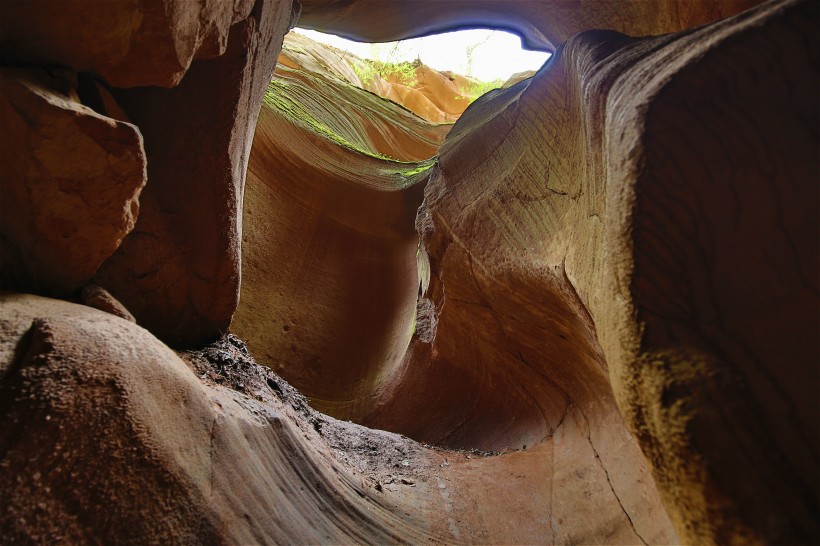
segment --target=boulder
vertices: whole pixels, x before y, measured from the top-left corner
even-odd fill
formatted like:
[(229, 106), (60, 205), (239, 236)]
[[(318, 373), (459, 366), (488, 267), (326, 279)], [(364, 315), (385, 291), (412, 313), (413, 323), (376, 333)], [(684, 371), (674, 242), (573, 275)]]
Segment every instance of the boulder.
[(75, 75), (69, 72), (3, 68), (0, 72), (0, 127), (3, 137), (0, 159), (0, 287), (63, 296), (69, 295), (87, 283), (98, 268), (117, 248), (134, 226), (138, 216), (140, 194), (146, 182), (146, 161), (141, 133), (134, 125), (96, 112), (81, 102)]
[(103, 288), (93, 285), (86, 285), (81, 292), (81, 300), (86, 305), (109, 313), (134, 323), (136, 322), (133, 316), (125, 307)]

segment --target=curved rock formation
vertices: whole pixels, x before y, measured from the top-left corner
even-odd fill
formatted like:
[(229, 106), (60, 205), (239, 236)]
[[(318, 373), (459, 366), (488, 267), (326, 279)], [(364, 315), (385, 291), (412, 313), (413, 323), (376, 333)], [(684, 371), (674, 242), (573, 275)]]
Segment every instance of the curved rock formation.
[(194, 60), (217, 57), (225, 53), (231, 26), (248, 18), (255, 4), (253, 0), (194, 1), (184, 0), (143, 0), (139, 2), (119, 2), (72, 0), (4, 3), (0, 7), (0, 58), (4, 62), (70, 66), (80, 72), (93, 72), (115, 87), (159, 86), (172, 87), (178, 84)]
[(764, 0), (655, 0), (651, 2), (639, 0), (484, 0), (477, 2), (470, 0), (425, 1), (395, 0), (388, 4), (364, 0), (301, 0), (302, 7), (301, 26), (325, 32), (331, 32), (358, 41), (383, 42), (467, 28), (485, 27), (506, 29), (521, 35), (527, 46), (534, 49), (554, 50), (576, 33), (590, 29), (605, 28), (633, 35), (659, 34), (679, 31), (727, 17), (759, 4)]
[[(276, 369), (310, 396), (316, 406), (337, 416), (349, 415), (342, 407), (350, 400), (360, 404), (378, 380), (379, 370), (389, 362), (402, 357), (412, 332), (417, 290), (416, 263), (418, 240), (413, 219), (422, 200), (423, 186), (417, 184), (432, 163), (401, 163), (377, 154), (418, 158), (431, 155), (449, 127), (433, 126), (389, 102), (354, 87), (285, 69), (274, 81), (261, 114), (251, 156), (244, 212), (242, 297), (231, 329), (247, 340), (260, 361)], [(330, 112), (320, 92), (335, 91), (351, 106)]]
[[(286, 358), (280, 369), (324, 411), (440, 445), (500, 450), (537, 445), (565, 426), (567, 411), (581, 416), (564, 434), (586, 436), (606, 469), (640, 468), (642, 457), (617, 439), (628, 437), (610, 382), (635, 431), (645, 440), (678, 529), (689, 542), (804, 540), (815, 534), (809, 490), (791, 470), (811, 463), (816, 444), (811, 396), (784, 378), (803, 375), (813, 357), (815, 286), (802, 271), (817, 271), (807, 257), (817, 245), (816, 204), (810, 197), (812, 164), (806, 147), (742, 142), (726, 151), (738, 128), (730, 122), (720, 127), (707, 163), (689, 162), (689, 171), (669, 167), (670, 149), (685, 156), (709, 125), (683, 122), (733, 108), (740, 119), (762, 118), (755, 110), (782, 120), (806, 119), (811, 95), (793, 96), (810, 85), (760, 89), (752, 65), (716, 79), (730, 59), (768, 58), (754, 44), (776, 40), (785, 82), (805, 78), (813, 46), (807, 46), (812, 9), (803, 2), (766, 7), (691, 34), (635, 41), (613, 33), (587, 33), (568, 42), (533, 80), (495, 93), (466, 112), (449, 134), (427, 184), (425, 203), (417, 222), (430, 262), (414, 338), (403, 363), (392, 354), (365, 377), (348, 367), (364, 360), (339, 349), (347, 339), (368, 340), (365, 331), (355, 338), (327, 326), (318, 330), (339, 336), (328, 352)], [(668, 268), (677, 262), (658, 257), (658, 240), (695, 242), (708, 224), (717, 240), (733, 241), (732, 260), (758, 272), (757, 286), (779, 283), (780, 303), (807, 321), (786, 336), (763, 333), (764, 315), (754, 343), (770, 352), (741, 358), (721, 348), (727, 329), (751, 323), (744, 306), (755, 300), (749, 294), (721, 303), (724, 326), (710, 325), (709, 309), (682, 311), (667, 283), (681, 283), (688, 273)], [(760, 444), (758, 461), (787, 483), (798, 506), (764, 517), (758, 501), (767, 489), (754, 487), (725, 439), (723, 412), (693, 386), (697, 376), (720, 382), (725, 402), (749, 414), (728, 420), (793, 422), (791, 431), (752, 440), (739, 424), (729, 424), (747, 444), (772, 442), (785, 457), (766, 457)], [(775, 164), (790, 166), (777, 186), (807, 207), (783, 230), (783, 243), (767, 247), (783, 270), (759, 267), (760, 254), (753, 245), (779, 231), (776, 225), (759, 224), (760, 218), (776, 218), (781, 198), (768, 197), (768, 172), (753, 164), (741, 175), (713, 175), (711, 169), (734, 174), (735, 157), (761, 156), (756, 150), (771, 149)], [(746, 237), (742, 223), (728, 228), (721, 219), (729, 203), (711, 204), (714, 217), (699, 213), (702, 222), (668, 220), (662, 203), (673, 198), (681, 214), (701, 208), (699, 203), (734, 194), (726, 185), (742, 175), (759, 236)], [(335, 324), (356, 325), (365, 310), (329, 303), (325, 316)], [(697, 98), (687, 98), (685, 115), (678, 114), (683, 99), (668, 93), (696, 89), (698, 81), (711, 82)], [(689, 269), (725, 258), (687, 249)], [(347, 295), (343, 287), (324, 284), (315, 301), (331, 301)], [(782, 131), (771, 139), (812, 141), (781, 120)], [(668, 123), (675, 125), (673, 145), (649, 130)], [(658, 305), (673, 306), (680, 319), (652, 318)], [(689, 282), (705, 294), (717, 289), (709, 276)], [(687, 179), (702, 180), (710, 189), (693, 198)], [(686, 337), (652, 337), (652, 324)], [(732, 385), (757, 385), (755, 399), (746, 397)], [(795, 354), (791, 371), (778, 364), (784, 354)], [(319, 233), (303, 235), (327, 245), (332, 239)], [(742, 288), (736, 281), (719, 291), (727, 295)], [(686, 188), (681, 196), (667, 197), (670, 187)], [(281, 306), (291, 301), (286, 290), (277, 296)], [(397, 339), (404, 327), (400, 321), (390, 335)], [(742, 499), (729, 491), (748, 491)]]
[[(5, 294), (0, 297), (5, 345), (0, 346), (2, 376), (0, 406), (6, 424), (0, 431), (0, 498), (7, 509), (0, 511), (0, 530), (5, 541), (162, 543), (167, 542), (289, 543), (392, 542), (634, 543), (639, 542), (671, 543), (662, 512), (643, 511), (635, 529), (622, 511), (594, 454), (585, 446), (565, 442), (573, 457), (572, 473), (552, 456), (552, 446), (495, 457), (435, 451), (399, 436), (342, 422), (314, 413), (290, 387), (252, 362), (240, 342), (229, 340), (184, 357), (196, 373), (147, 331), (129, 322), (89, 308), (31, 296)], [(576, 483), (597, 500), (594, 513), (572, 493)], [(207, 378), (230, 381), (233, 388), (216, 384)], [(30, 472), (14, 474), (24, 466)]]

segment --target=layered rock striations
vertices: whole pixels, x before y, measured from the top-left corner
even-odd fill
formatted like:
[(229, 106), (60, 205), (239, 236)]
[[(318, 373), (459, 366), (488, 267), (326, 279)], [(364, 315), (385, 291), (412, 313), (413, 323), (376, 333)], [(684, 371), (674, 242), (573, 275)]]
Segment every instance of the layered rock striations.
[[(430, 175), (416, 225), (423, 238), (422, 290), (415, 336), (402, 362), (388, 358), (376, 382), (364, 386), (353, 377), (325, 371), (342, 352), (319, 354), (303, 370), (283, 369), (324, 411), (440, 445), (502, 450), (549, 442), (570, 412), (587, 422), (562, 433), (585, 435), (605, 467), (640, 468), (641, 455), (614, 439), (629, 434), (618, 409), (627, 412), (629, 427), (642, 438), (679, 530), (690, 541), (805, 540), (815, 533), (808, 485), (791, 470), (811, 463), (816, 446), (812, 396), (786, 378), (810, 375), (814, 355), (816, 284), (803, 272), (816, 270), (816, 203), (812, 199), (810, 133), (789, 128), (808, 116), (811, 94), (793, 96), (810, 85), (761, 88), (754, 58), (768, 59), (784, 71), (783, 82), (805, 79), (814, 45), (809, 42), (812, 7), (790, 3), (760, 9), (691, 34), (635, 41), (613, 33), (590, 33), (569, 41), (533, 80), (494, 94), (467, 111), (451, 132)], [(736, 461), (743, 452), (729, 446), (759, 444), (752, 459), (785, 480), (796, 505), (777, 514), (761, 509), (767, 488), (744, 478), (750, 471)], [(731, 338), (754, 321), (755, 285), (777, 285), (779, 306), (806, 320), (788, 333), (765, 329), (771, 318), (761, 313), (754, 343)], [(753, 119), (761, 138), (730, 145), (739, 128), (732, 123), (709, 125), (721, 112), (737, 112), (732, 120)], [(738, 158), (763, 156), (764, 148), (784, 170), (775, 172)], [(715, 383), (723, 401), (711, 403), (696, 378)], [(783, 198), (798, 212), (794, 220), (778, 228)], [(698, 287), (696, 299), (677, 297), (668, 285)], [(670, 161), (671, 152), (709, 158), (705, 162)], [(721, 277), (696, 272), (701, 268), (723, 261)], [(790, 422), (789, 428), (761, 434), (766, 422)], [(776, 136), (762, 129), (768, 116), (780, 120)], [(778, 41), (777, 54), (757, 49), (766, 40)], [(687, 143), (702, 141), (708, 133), (713, 142), (687, 151)], [(354, 308), (341, 322), (356, 324), (359, 310)], [(724, 415), (723, 403), (749, 415)], [(748, 272), (742, 284), (730, 262)], [(697, 193), (693, 180), (703, 181), (705, 191)], [(725, 242), (717, 255), (712, 237)], [(683, 271), (673, 269), (677, 259), (688, 265)], [(690, 246), (665, 254), (685, 240)], [(789, 456), (765, 455), (771, 448)], [(803, 144), (783, 147), (792, 137)], [(729, 69), (729, 58), (744, 67)], [(768, 240), (765, 254), (757, 246)], [(349, 400), (358, 391), (363, 401)]]
[[(416, 304), (418, 238), (413, 224), (416, 211), (422, 200), (424, 172), (432, 166), (432, 161), (403, 162), (396, 159), (422, 159), (431, 157), (450, 127), (432, 125), (390, 102), (348, 84), (322, 79), (319, 75), (280, 67), (263, 106), (251, 156), (244, 212), (242, 293), (232, 330), (242, 337), (262, 362), (281, 372), (311, 398), (316, 408), (349, 418), (345, 404), (361, 404), (387, 363), (401, 359), (411, 335)], [(345, 108), (329, 108), (322, 94), (334, 91)]]
[[(3, 542), (458, 543), (638, 544), (813, 543), (818, 541), (818, 300), (817, 101), (818, 7), (808, 0), (745, 1), (589, 2), (427, 3), (435, 9), (409, 11), (406, 2), (302, 2), (304, 24), (361, 37), (395, 38), (478, 22), (514, 27), (538, 47), (556, 47), (555, 55), (536, 75), (478, 99), (453, 125), (438, 125), (350, 84), (346, 68), (323, 65), (325, 53), (287, 56), (271, 81), (283, 35), (299, 10), (288, 2), (94, 2), (92, 11), (60, 13), (56, 4), (2, 3), (2, 219), (0, 322), (0, 534)], [(21, 292), (85, 301), (85, 306)], [(617, 32), (672, 35), (633, 38)]]
[[(439, 71), (425, 65), (419, 61), (401, 63), (377, 62), (361, 59), (352, 54), (318, 42), (296, 33), (289, 33), (285, 39), (278, 63), (283, 66), (322, 75), (325, 79), (335, 77), (401, 105), (432, 123), (454, 122), (477, 96), (475, 92), (481, 82), (469, 77), (446, 71)], [(403, 71), (398, 71), (396, 67), (401, 67)]]
[[(0, 435), (4, 463), (0, 468), (0, 490), (5, 508), (0, 514), (0, 529), (6, 541), (94, 543), (98, 542), (289, 543), (500, 542), (641, 542), (617, 504), (593, 455), (576, 445), (587, 466), (585, 476), (567, 475), (552, 463), (550, 447), (494, 457), (468, 452), (445, 452), (428, 448), (398, 435), (364, 428), (315, 413), (291, 387), (267, 370), (255, 365), (241, 342), (233, 338), (179, 357), (145, 330), (129, 322), (87, 307), (27, 295), (0, 295), (4, 338), (17, 347), (2, 346), (2, 407), (5, 423)], [(581, 509), (588, 501), (563, 491), (575, 480), (601, 504), (595, 513)], [(661, 526), (642, 523), (638, 527), (650, 543), (668, 543), (674, 539)], [(24, 467), (31, 471), (21, 475), (15, 470)], [(550, 480), (552, 467), (560, 478)], [(556, 509), (544, 513), (552, 501)]]

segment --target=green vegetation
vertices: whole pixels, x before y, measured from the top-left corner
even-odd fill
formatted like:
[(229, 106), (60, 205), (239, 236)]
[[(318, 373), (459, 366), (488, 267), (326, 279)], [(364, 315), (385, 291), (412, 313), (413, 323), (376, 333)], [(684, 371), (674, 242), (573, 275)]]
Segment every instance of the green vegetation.
[(418, 63), (402, 62), (397, 63), (386, 61), (364, 59), (359, 62), (354, 62), (352, 66), (354, 71), (364, 85), (371, 84), (378, 76), (385, 80), (390, 79), (398, 80), (402, 84), (410, 87), (417, 85), (416, 71), (418, 67)]
[(393, 160), (389, 157), (381, 154), (377, 154), (350, 141), (334, 131), (327, 125), (318, 119), (289, 93), (289, 88), (291, 84), (279, 78), (274, 78), (270, 83), (264, 99), (266, 105), (282, 113), (294, 122), (318, 133), (344, 147), (366, 155), (380, 159)]
[(476, 80), (473, 83), (462, 89), (462, 96), (456, 98), (467, 100), (471, 103), (484, 94), (494, 89), (501, 88), (505, 80), (497, 79), (493, 81), (487, 82)]
[(434, 166), (436, 162), (435, 158), (431, 158), (431, 159), (421, 162), (414, 168), (409, 170), (403, 170), (399, 173), (406, 177), (410, 177), (430, 169)]
[(358, 59), (352, 63), (354, 71), (364, 85), (370, 84), (378, 77), (397, 81), (404, 85), (413, 87), (417, 85), (416, 70), (421, 64), (419, 60), (413, 62), (397, 61), (402, 41), (390, 43), (371, 44), (370, 58), (364, 59)]
[(363, 147), (359, 143), (352, 142), (336, 132), (330, 127), (318, 119), (311, 111), (298, 101), (293, 84), (281, 78), (275, 77), (270, 83), (264, 99), (264, 105), (281, 113), (294, 123), (321, 135), (341, 146), (367, 156), (386, 161), (396, 165), (395, 175), (405, 182), (414, 176), (430, 169), (436, 164), (436, 157), (420, 162), (411, 162), (398, 160), (382, 154), (376, 153)]

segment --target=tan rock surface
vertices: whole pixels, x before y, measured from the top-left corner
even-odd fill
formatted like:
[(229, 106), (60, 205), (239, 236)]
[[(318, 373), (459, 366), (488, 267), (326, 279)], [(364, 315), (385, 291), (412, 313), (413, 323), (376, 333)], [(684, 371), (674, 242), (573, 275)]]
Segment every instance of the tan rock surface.
[[(399, 430), (414, 437), (438, 429), (446, 442), (486, 441), (550, 430), (559, 414), (537, 401), (560, 400), (560, 390), (589, 417), (594, 441), (598, 422), (609, 435), (618, 426), (601, 416), (611, 404), (608, 381), (651, 463), (672, 519), (685, 543), (800, 543), (819, 535), (810, 491), (818, 491), (817, 404), (807, 385), (816, 383), (818, 358), (816, 273), (818, 244), (815, 155), (816, 129), (805, 124), (816, 101), (811, 84), (811, 51), (817, 51), (815, 4), (783, 1), (685, 36), (634, 41), (608, 33), (587, 33), (568, 42), (526, 89), (517, 86), (466, 112), (448, 136), (426, 190), (426, 212), (419, 217), (433, 272), (427, 296), (435, 303), (436, 336), (430, 348), (415, 344), (413, 357), (380, 408), (365, 423)], [(505, 393), (524, 388), (517, 406)], [(773, 81), (764, 76), (772, 65), (780, 72)], [(597, 447), (604, 465), (609, 465), (606, 447)]]
[(132, 322), (136, 323), (136, 320), (130, 312), (106, 290), (98, 286), (92, 285), (86, 285), (81, 292), (81, 301), (86, 305), (111, 314)]
[(150, 182), (142, 197), (142, 214), (133, 233), (101, 268), (93, 282), (107, 289), (133, 313), (138, 322), (174, 346), (191, 346), (216, 337), (227, 330), (239, 296), (241, 212), (246, 165), (259, 108), (276, 61), (282, 38), (292, 16), (289, 3), (265, 0), (246, 21), (232, 27), (227, 52), (216, 59), (196, 61), (181, 84), (173, 89), (143, 88), (115, 92), (116, 98), (144, 134)]
[[(351, 86), (345, 86), (346, 98), (369, 97), (385, 117), (380, 119), (372, 109), (357, 111), (352, 106), (323, 119), (321, 110), (309, 110), (316, 104), (306, 96), (334, 87), (306, 87), (297, 79), (274, 82), (271, 89), (279, 97), (263, 106), (251, 156), (244, 212), (242, 296), (231, 329), (246, 340), (262, 362), (278, 370), (312, 398), (317, 407), (341, 417), (351, 415), (350, 404), (360, 405), (378, 379), (379, 369), (392, 360), (400, 359), (409, 341), (416, 302), (416, 255), (419, 241), (412, 222), (421, 201), (423, 188), (414, 184), (430, 164), (401, 163), (374, 156), (377, 149), (397, 156), (431, 139), (438, 129), (390, 103)], [(377, 147), (375, 142), (359, 137), (361, 151), (342, 145), (351, 134), (341, 132), (346, 127), (364, 129), (365, 136), (392, 122), (404, 130), (394, 149)], [(319, 117), (323, 122), (306, 123), (306, 112)], [(293, 114), (295, 104), (304, 109)], [(402, 120), (417, 124), (401, 126)]]
[(65, 296), (77, 290), (88, 281), (103, 261), (111, 255), (134, 226), (139, 212), (139, 197), (146, 180), (146, 162), (141, 134), (134, 125), (101, 115), (81, 103), (77, 91), (76, 75), (65, 73), (4, 68), (0, 73), (0, 130), (3, 136), (0, 151), (0, 285), (3, 289), (34, 290), (49, 294)]
[(129, 1), (87, 0), (48, 0), (44, 1), (6, 0), (0, 4), (0, 49), (3, 62), (72, 66), (76, 71), (97, 73), (115, 87), (130, 87), (150, 85), (172, 87), (179, 83), (193, 60), (218, 56), (226, 51), (230, 27), (249, 16), (254, 5), (253, 0), (151, 0)]
[[(447, 249), (448, 279), (427, 292), (447, 291), (447, 303), (438, 314), (432, 345), (410, 337), (414, 328), (421, 335), (423, 318), (413, 321), (419, 289), (416, 214), (426, 170), (407, 180), (395, 175), (396, 165), (349, 149), (338, 142), (356, 137), (349, 132), (330, 139), (318, 121), (311, 125), (293, 103), (312, 105), (311, 95), (322, 88), (272, 85), (281, 98), (263, 107), (252, 152), (245, 206), (242, 297), (232, 327), (261, 359), (305, 393), (314, 407), (340, 419), (351, 419), (437, 445), (490, 450), (526, 450), (503, 459), (538, 483), (540, 473), (554, 474), (549, 488), (531, 490), (549, 510), (549, 519), (517, 524), (518, 541), (535, 542), (664, 543), (676, 541), (643, 457), (620, 416), (591, 321), (568, 280), (539, 277), (537, 270), (527, 277), (492, 279), (460, 270), (468, 255), (455, 248)], [(362, 125), (347, 109), (330, 114), (312, 106), (310, 114), (335, 131)], [(472, 162), (464, 167), (469, 171), (494, 155), (477, 140), (461, 143)], [(545, 100), (543, 93), (521, 98), (526, 81), (505, 97), (495, 94), (503, 106), (516, 100), (533, 108)], [(476, 122), (467, 112), (467, 128), (478, 128), (502, 140), (507, 134), (494, 125)], [(557, 70), (541, 75), (540, 84), (589, 77), (571, 72), (562, 78)], [(505, 461), (472, 467), (473, 472), (503, 471)], [(429, 180), (441, 182), (446, 155)], [(402, 119), (389, 109), (382, 114), (395, 123)], [(549, 359), (560, 359), (561, 368), (549, 371)], [(457, 173), (462, 168), (456, 159), (446, 166)], [(336, 100), (348, 102), (354, 93), (350, 89)], [(501, 250), (491, 245), (483, 249), (489, 256)], [(522, 119), (521, 136), (533, 130)], [(488, 180), (499, 181), (497, 173), (483, 173)], [(476, 283), (487, 283), (487, 297)], [(494, 515), (484, 525), (498, 525)], [(547, 535), (541, 525), (552, 521)], [(475, 237), (491, 238), (484, 230)], [(281, 95), (293, 98), (283, 105)]]
[[(665, 59), (665, 72), (641, 71), (613, 91), (613, 99), (637, 113), (651, 96), (652, 106), (644, 116), (623, 116), (620, 135), (607, 147), (612, 162), (610, 203), (631, 203), (632, 216), (613, 217), (609, 229), (623, 238), (618, 248), (632, 248), (633, 263), (616, 263), (614, 289), (621, 304), (605, 323), (620, 325), (606, 343), (614, 391), (654, 465), (682, 535), (690, 542), (739, 543), (812, 543), (820, 537), (817, 496), (820, 486), (820, 423), (816, 387), (820, 382), (818, 251), (820, 247), (820, 203), (817, 198), (818, 97), (815, 91), (820, 7), (814, 2), (780, 2), (713, 29), (709, 40), (701, 31), (680, 42), (689, 55)], [(697, 42), (709, 43), (708, 53), (695, 55)], [(633, 147), (639, 130), (643, 147)], [(628, 324), (621, 318), (635, 314), (636, 320)], [(620, 185), (622, 180), (634, 180), (634, 186)], [(643, 92), (630, 94), (633, 85)]]
[[(0, 298), (5, 338), (17, 342), (17, 354), (2, 353), (2, 390), (0, 444), (4, 457), (0, 472), (0, 530), (5, 541), (161, 543), (165, 542), (226, 543), (453, 542), (511, 543), (558, 542), (640, 542), (611, 493), (601, 465), (587, 444), (570, 441), (558, 434), (554, 441), (569, 459), (554, 458), (551, 444), (524, 452), (488, 457), (474, 453), (431, 450), (398, 435), (367, 429), (314, 413), (296, 392), (279, 378), (252, 363), (240, 342), (229, 339), (187, 356), (191, 368), (145, 330), (133, 324), (86, 307), (26, 295), (4, 294)], [(566, 494), (568, 483), (581, 484), (599, 501), (595, 513), (578, 511), (578, 497)], [(648, 527), (647, 541), (669, 543), (670, 537)], [(13, 473), (24, 465), (28, 472)]]
[[(651, 486), (631, 473), (642, 468), (642, 455), (623, 438), (631, 438), (618, 408), (648, 454), (668, 509), (685, 543), (801, 542), (818, 535), (809, 492), (817, 489), (816, 405), (805, 380), (816, 373), (816, 285), (817, 205), (810, 148), (815, 131), (804, 124), (816, 99), (810, 92), (813, 5), (808, 2), (778, 2), (689, 34), (639, 40), (608, 32), (588, 32), (568, 42), (533, 80), (496, 93), (467, 111), (447, 137), (438, 165), (431, 170), (417, 226), (424, 238), (420, 281), (424, 294), (414, 339), (403, 362), (392, 356), (362, 372), (362, 359), (331, 344), (304, 360), (297, 340), (296, 358), (280, 356), (283, 371), (325, 411), (436, 444), (493, 449), (539, 445), (561, 435), (592, 445), (625, 509), (641, 527), (635, 497), (651, 503)], [(333, 331), (333, 325), (358, 325), (367, 308), (363, 297), (323, 307), (320, 302), (351, 296), (343, 286), (325, 283), (321, 292), (294, 297), (285, 289), (276, 296), (286, 313), (266, 315), (285, 324), (312, 298), (309, 331)], [(397, 337), (406, 323), (398, 320), (392, 330), (352, 329), (359, 348), (372, 331), (371, 347)], [(323, 256), (344, 252), (350, 245), (318, 236)], [(300, 261), (304, 243), (287, 263), (300, 263), (299, 275), (310, 278), (311, 262)], [(762, 86), (769, 63), (779, 67), (782, 77)], [(775, 287), (776, 299), (758, 291), (761, 286)], [(386, 285), (366, 277), (376, 293)], [(276, 259), (292, 256), (281, 245)], [(782, 206), (795, 214), (784, 221)]]
[[(283, 69), (293, 100), (263, 110), (251, 157), (247, 196), (242, 193), (251, 137), (292, 4), (259, 1), (248, 14), (213, 15), (232, 3), (95, 4), (99, 18), (66, 14), (78, 37), (96, 33), (100, 40), (72, 44), (54, 23), (54, 4), (43, 4), (43, 21), (23, 21), (19, 40), (61, 45), (78, 60), (96, 56), (136, 75), (176, 74), (192, 47), (205, 56), (219, 53), (232, 20), (224, 56), (194, 62), (176, 89), (109, 90), (88, 72), (59, 91), (71, 107), (47, 114), (44, 125), (91, 116), (78, 100), (105, 114), (106, 131), (132, 120), (145, 136), (149, 177), (137, 226), (96, 277), (152, 331), (89, 307), (20, 294), (0, 294), (0, 543), (283, 543), (812, 544), (820, 542), (820, 443), (816, 394), (820, 356), (818, 302), (817, 97), (818, 4), (809, 0), (778, 0), (700, 29), (685, 28), (734, 13), (756, 0), (393, 2), (304, 0), (306, 23), (355, 35), (397, 37), (463, 24), (513, 25), (535, 45), (554, 46), (578, 30), (607, 27), (638, 34), (684, 31), (651, 38), (630, 38), (614, 31), (592, 30), (569, 39), (534, 78), (492, 93), (469, 108), (450, 131), (436, 160), (409, 164), (380, 157), (428, 158), (445, 132), (375, 99), (361, 102), (349, 88)], [(223, 333), (238, 302), (241, 235), (244, 239), (242, 298), (234, 324), (266, 363), (291, 379), (317, 406), (339, 417), (413, 436), (414, 440), (318, 414), (279, 377), (253, 363), (243, 343), (231, 335), (180, 358), (154, 336), (189, 348)], [(159, 27), (156, 51), (138, 56), (121, 36)], [(85, 180), (83, 167), (60, 151), (67, 174)], [(36, 198), (33, 215), (66, 199)], [(122, 205), (91, 208), (94, 221)], [(159, 66), (170, 42), (183, 48)], [(130, 15), (160, 10), (139, 25)], [(10, 9), (28, 4), (2, 3), (3, 26)], [(21, 230), (41, 249), (35, 230)], [(458, 446), (505, 452), (495, 456)], [(339, 93), (323, 103), (318, 92)]]
[[(452, 125), (430, 123), (397, 105), (328, 75), (301, 69), (292, 69), (279, 64), (266, 96), (266, 107), (274, 109), (294, 123), (315, 131), (348, 149), (383, 158), (407, 162), (426, 160), (434, 156)], [(290, 154), (298, 153), (297, 149), (290, 145)], [(326, 97), (335, 97), (332, 102)]]

